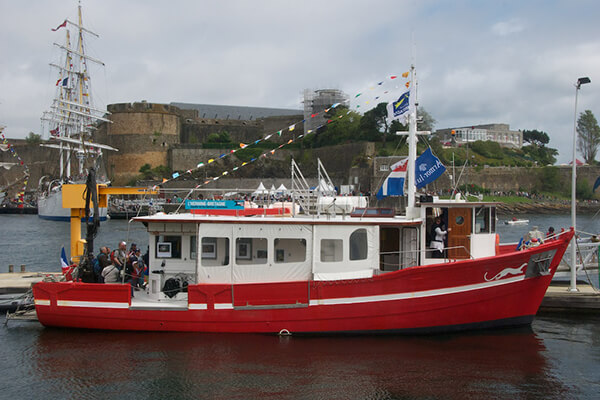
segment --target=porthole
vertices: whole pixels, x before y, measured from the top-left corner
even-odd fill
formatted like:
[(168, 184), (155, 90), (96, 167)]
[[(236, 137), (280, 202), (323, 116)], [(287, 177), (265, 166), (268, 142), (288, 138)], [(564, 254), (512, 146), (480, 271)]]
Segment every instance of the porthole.
[(464, 222), (464, 217), (462, 216), (457, 216), (455, 220), (457, 226), (458, 225), (462, 225)]

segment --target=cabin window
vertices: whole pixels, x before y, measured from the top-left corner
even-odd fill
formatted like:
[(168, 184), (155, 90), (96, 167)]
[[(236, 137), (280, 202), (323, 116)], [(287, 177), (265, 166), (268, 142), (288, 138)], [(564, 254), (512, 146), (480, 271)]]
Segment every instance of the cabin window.
[(181, 259), (181, 254), (182, 240), (181, 236), (172, 236), (160, 235), (156, 237), (156, 245), (155, 252), (156, 258), (172, 258)]
[(229, 238), (225, 237), (202, 237), (201, 242), (201, 246), (199, 250), (201, 254), (201, 266), (224, 266), (229, 265)]
[(290, 238), (278, 238), (274, 240), (275, 263), (280, 263), (303, 262), (306, 258), (306, 239)]
[(266, 264), (268, 256), (267, 243), (267, 238), (236, 238), (236, 264)]
[(320, 245), (321, 249), (320, 260), (323, 262), (338, 262), (343, 260), (343, 240), (339, 239), (322, 239)]
[(349, 246), (350, 256), (350, 260), (362, 260), (367, 259), (368, 249), (367, 237), (367, 233), (366, 229), (362, 228), (356, 230), (350, 235)]
[(192, 235), (191, 237), (190, 235), (190, 259), (194, 260), (197, 259), (197, 237), (196, 235)]
[(475, 209), (475, 226), (474, 233), (490, 233), (490, 207), (481, 207)]

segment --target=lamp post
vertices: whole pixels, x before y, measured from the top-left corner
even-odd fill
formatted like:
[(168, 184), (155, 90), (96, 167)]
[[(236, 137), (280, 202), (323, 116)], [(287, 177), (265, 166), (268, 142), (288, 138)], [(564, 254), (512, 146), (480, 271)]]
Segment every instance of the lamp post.
[[(591, 82), (590, 77), (580, 77), (575, 84), (575, 102), (574, 121), (573, 144), (572, 174), (571, 191), (571, 211), (572, 225), (575, 232), (576, 230), (576, 159), (577, 125), (577, 106), (578, 92), (582, 84), (586, 84)], [(571, 275), (569, 292), (577, 292), (578, 290), (576, 286), (576, 262), (577, 257), (576, 234), (572, 240), (571, 247), (572, 245), (571, 260)]]

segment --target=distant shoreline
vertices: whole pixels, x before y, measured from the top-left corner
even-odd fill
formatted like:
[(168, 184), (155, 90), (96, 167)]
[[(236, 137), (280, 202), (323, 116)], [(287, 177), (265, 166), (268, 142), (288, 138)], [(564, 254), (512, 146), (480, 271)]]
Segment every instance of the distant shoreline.
[[(503, 203), (500, 199), (497, 206), (498, 214), (506, 215), (521, 214), (569, 214), (571, 210), (571, 206), (570, 202), (566, 203), (556, 202), (544, 202), (522, 203)], [(600, 210), (600, 202), (594, 202), (590, 203), (582, 201), (577, 203), (577, 213), (588, 214), (594, 214)]]

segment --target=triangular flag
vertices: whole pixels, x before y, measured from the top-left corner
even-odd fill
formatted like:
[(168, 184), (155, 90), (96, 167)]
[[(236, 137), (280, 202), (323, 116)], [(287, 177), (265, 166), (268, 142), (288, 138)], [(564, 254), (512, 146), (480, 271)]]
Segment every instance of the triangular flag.
[(59, 25), (55, 28), (51, 29), (52, 31), (56, 31), (60, 29), (61, 28), (66, 27), (67, 21), (66, 19), (64, 22)]

